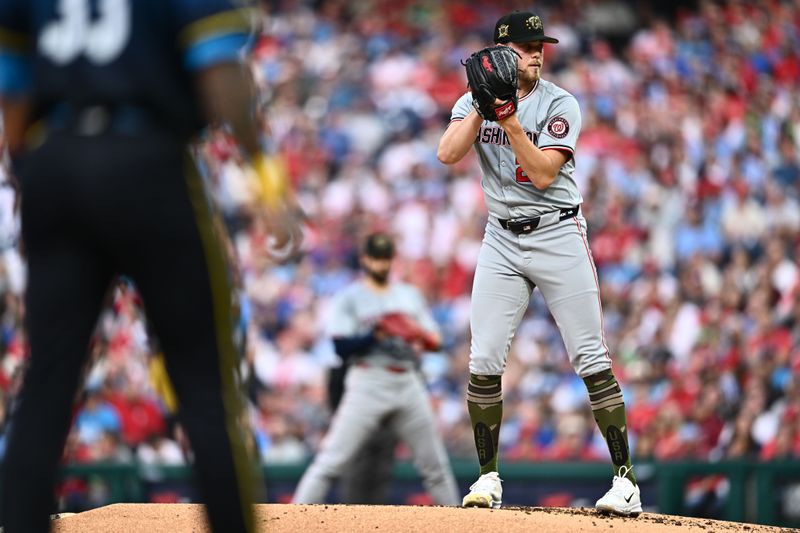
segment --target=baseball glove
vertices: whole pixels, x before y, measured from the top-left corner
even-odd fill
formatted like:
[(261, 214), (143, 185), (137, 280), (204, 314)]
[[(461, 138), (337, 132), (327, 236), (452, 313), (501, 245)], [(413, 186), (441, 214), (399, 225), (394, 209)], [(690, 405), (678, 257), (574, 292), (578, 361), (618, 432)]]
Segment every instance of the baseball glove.
[(381, 332), (387, 336), (392, 337), (398, 337), (410, 345), (419, 344), (423, 350), (428, 351), (436, 350), (439, 345), (435, 336), (418, 324), (416, 320), (407, 314), (400, 312), (392, 312), (382, 315), (376, 324), (375, 328), (377, 332)]
[[(504, 119), (516, 112), (518, 101), (517, 91), (518, 87), (518, 78), (517, 61), (520, 54), (504, 44), (485, 48), (474, 53), (463, 63), (466, 69), (467, 78), (473, 98), (473, 105), (480, 116), (486, 120), (495, 121)], [(503, 104), (497, 105), (496, 99), (505, 100)]]

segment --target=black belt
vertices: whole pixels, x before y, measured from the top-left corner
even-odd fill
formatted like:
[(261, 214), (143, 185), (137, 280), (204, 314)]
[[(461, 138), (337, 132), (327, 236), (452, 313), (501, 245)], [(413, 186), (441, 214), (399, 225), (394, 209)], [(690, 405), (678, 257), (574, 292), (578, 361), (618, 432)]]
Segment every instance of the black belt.
[[(510, 219), (497, 219), (503, 229), (507, 229), (516, 234), (526, 234), (536, 230), (541, 222), (542, 216), (535, 217), (526, 217)], [(558, 218), (557, 222), (576, 216), (579, 211), (579, 206), (574, 206), (569, 208), (561, 209)]]
[(84, 136), (94, 136), (108, 133), (131, 136), (148, 134), (159, 130), (162, 126), (152, 112), (140, 106), (127, 104), (78, 106), (66, 103), (62, 103), (55, 106), (45, 117), (43, 122), (46, 128), (52, 131), (65, 131)]
[(356, 366), (364, 368), (380, 368), (389, 372), (396, 373), (405, 373), (411, 370), (410, 369), (402, 366), (390, 365), (386, 366), (382, 365), (371, 365), (365, 362), (357, 362)]

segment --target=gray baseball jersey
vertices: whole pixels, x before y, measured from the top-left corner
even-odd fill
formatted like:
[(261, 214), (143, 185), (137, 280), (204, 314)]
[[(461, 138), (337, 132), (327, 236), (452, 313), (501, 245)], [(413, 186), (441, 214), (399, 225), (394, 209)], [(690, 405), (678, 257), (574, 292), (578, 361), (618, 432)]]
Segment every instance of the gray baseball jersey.
[[(428, 331), (439, 333), (438, 326), (428, 309), (424, 299), (419, 291), (414, 286), (403, 283), (391, 283), (385, 293), (377, 293), (369, 288), (364, 282), (357, 281), (346, 288), (333, 299), (327, 331), (330, 338), (367, 335), (381, 316), (390, 312), (402, 312), (411, 316)], [(397, 353), (405, 348), (390, 341), (383, 341), (374, 345), (371, 350), (357, 360), (367, 360), (374, 366), (402, 365), (412, 367), (413, 355)]]
[[(457, 505), (459, 501), (458, 489), (444, 445), (438, 432), (424, 381), (411, 359), (393, 352), (398, 346), (383, 342), (375, 345), (369, 353), (355, 360), (345, 379), (345, 392), (318, 453), (300, 481), (293, 499), (293, 503), (320, 503), (325, 501), (331, 484), (357, 456), (371, 434), (382, 429), (385, 421), (411, 451), (414, 464), (423, 480), (424, 485), (438, 505)], [(376, 293), (359, 280), (348, 287), (333, 300), (328, 330), (330, 337), (345, 337), (367, 334), (382, 314), (398, 311), (411, 315), (425, 328), (436, 332), (437, 327), (419, 291), (411, 285), (392, 283), (386, 292)]]
[[(575, 166), (574, 158), (570, 158), (561, 169), (556, 179), (550, 187), (540, 191), (535, 188), (519, 166), (504, 130), (495, 122), (483, 121), (474, 146), (477, 153), (483, 174), (482, 185), (489, 214), (501, 219), (538, 215), (559, 209), (580, 205), (583, 199), (572, 176)], [(565, 150), (574, 155), (576, 144), (581, 127), (580, 111), (576, 98), (553, 83), (540, 79), (534, 89), (519, 100), (517, 115), (529, 139), (540, 149), (554, 149)], [(471, 93), (467, 92), (456, 102), (451, 115), (451, 121), (462, 120), (473, 109)]]
[[(586, 234), (586, 222), (579, 212), (569, 212), (566, 218), (563, 211), (581, 205), (582, 197), (572, 176), (575, 166), (575, 149), (581, 126), (580, 110), (576, 99), (568, 92), (546, 80), (539, 80), (530, 93), (519, 99), (517, 116), (529, 139), (541, 150), (555, 149), (568, 152), (571, 156), (561, 168), (554, 182), (543, 191), (535, 188), (519, 165), (504, 130), (495, 122), (483, 121), (474, 144), (483, 174), (482, 185), (489, 216), (474, 278), (471, 307), (471, 345), (470, 372), (480, 375), (499, 375), (504, 371), (509, 347), (530, 300), (533, 287), (539, 288), (559, 328), (572, 364), (578, 374), (584, 377), (609, 368), (611, 364), (604, 338), (597, 277)], [(503, 227), (499, 219), (511, 219), (520, 217), (541, 217), (538, 226), (532, 232), (517, 234)], [(473, 110), (471, 93), (466, 93), (455, 103), (450, 122), (462, 120)]]

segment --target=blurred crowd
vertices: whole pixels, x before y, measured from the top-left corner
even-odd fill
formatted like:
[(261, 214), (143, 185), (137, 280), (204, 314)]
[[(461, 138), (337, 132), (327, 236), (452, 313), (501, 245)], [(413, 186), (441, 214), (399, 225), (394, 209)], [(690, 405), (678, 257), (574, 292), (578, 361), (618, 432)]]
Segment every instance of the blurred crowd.
[[(535, 5), (548, 33), (562, 42), (546, 46), (544, 76), (576, 95), (584, 116), (576, 156), (576, 173), (601, 285), (607, 341), (625, 394), (634, 461), (743, 458), (766, 460), (800, 457), (800, 185), (800, 7), (797, 1), (700, 0), (696, 6), (661, 14), (628, 2), (573, 0)], [(315, 451), (330, 419), (325, 380), (337, 358), (323, 333), (330, 297), (358, 275), (358, 252), (363, 236), (378, 229), (392, 232), (399, 247), (393, 276), (421, 287), (444, 333), (444, 350), (424, 355), (422, 363), (444, 440), (452, 457), (475, 457), (465, 399), (469, 345), (468, 310), (472, 277), (486, 219), (477, 162), (472, 154), (451, 168), (436, 161), (436, 148), (456, 100), (467, 88), (461, 60), (490, 42), (495, 20), (510, 9), (531, 7), (512, 1), (332, 0), (316, 1), (262, 2), (263, 27), (254, 45), (252, 67), (267, 115), (269, 148), (280, 155), (309, 219), (304, 258), (279, 267), (265, 259), (266, 227), (251, 209), (252, 193), (241, 157), (223, 131), (210, 132), (198, 152), (230, 236), (230, 255), (236, 266), (243, 382), (251, 402), (244, 418), (253, 433), (252, 444), (265, 463), (302, 461)], [(64, 460), (184, 464), (191, 450), (172, 414), (175, 408), (135, 289), (123, 279), (98, 325), (86, 386), (78, 402)], [(503, 461), (607, 460), (606, 444), (594, 429), (584, 387), (568, 363), (561, 336), (536, 292), (510, 351), (504, 385)], [(0, 426), (5, 434), (27, 355), (23, 328), (24, 261), (14, 245), (13, 188), (0, 186), (0, 295)]]

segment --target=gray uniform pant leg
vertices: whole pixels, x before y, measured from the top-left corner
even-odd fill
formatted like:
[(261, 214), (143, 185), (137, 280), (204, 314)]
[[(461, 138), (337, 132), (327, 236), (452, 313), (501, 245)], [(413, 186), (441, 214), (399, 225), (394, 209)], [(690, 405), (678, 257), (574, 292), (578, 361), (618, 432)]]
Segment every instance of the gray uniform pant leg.
[(361, 449), (370, 436), (378, 429), (382, 420), (393, 405), (395, 392), (380, 379), (383, 370), (377, 369), (354, 367), (348, 373), (345, 383), (345, 392), (340, 405), (335, 414), (328, 432), (322, 441), (321, 446), (313, 461), (302, 477), (294, 494), (293, 503), (324, 503), (332, 483), (342, 472)]
[(397, 433), (407, 444), (411, 451), (415, 467), (422, 478), (424, 486), (437, 505), (456, 505), (460, 503), (459, 490), (452, 471), (447, 453), (437, 428), (429, 397), (421, 376), (416, 373), (402, 376), (407, 380), (401, 396), (404, 405), (392, 420)]
[[(602, 311), (597, 273), (587, 239), (585, 218), (579, 216), (530, 234), (520, 244), (532, 254), (528, 274), (539, 288), (560, 331), (573, 368), (581, 378), (589, 376), (611, 367), (611, 361), (604, 337)], [(536, 260), (541, 256), (547, 256), (546, 267)]]
[(371, 435), (358, 454), (342, 472), (339, 482), (340, 499), (342, 503), (359, 504), (386, 504), (389, 490), (392, 479), (396, 445), (398, 441), (388, 422), (383, 422), (376, 432)]
[(472, 374), (481, 375), (501, 375), (504, 371), (511, 342), (519, 324), (529, 304), (533, 286), (530, 280), (525, 277), (519, 268), (522, 258), (516, 242), (517, 236), (509, 231), (487, 224), (486, 232), (480, 251), (472, 289), (470, 327), (472, 336), (469, 369)]

